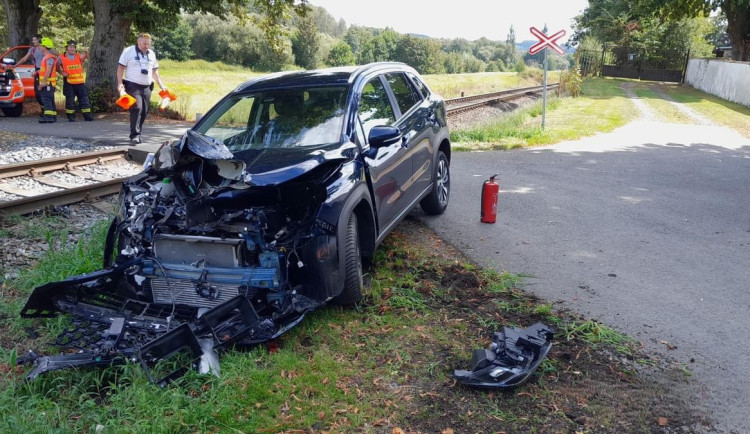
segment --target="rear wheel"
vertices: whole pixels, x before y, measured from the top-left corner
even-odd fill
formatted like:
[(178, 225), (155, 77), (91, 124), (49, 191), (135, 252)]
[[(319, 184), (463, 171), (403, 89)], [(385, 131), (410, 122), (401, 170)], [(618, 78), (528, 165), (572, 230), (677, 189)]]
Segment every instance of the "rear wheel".
[(356, 214), (352, 212), (348, 221), (344, 246), (344, 250), (345, 274), (344, 287), (342, 292), (335, 300), (336, 303), (344, 305), (353, 305), (362, 300), (363, 274), (362, 269), (363, 269), (359, 243), (359, 238)]
[(435, 167), (435, 172), (433, 178), (433, 188), (429, 195), (424, 198), (420, 203), (420, 205), (424, 212), (429, 215), (435, 215), (442, 214), (447, 207), (450, 195), (450, 183), (449, 162), (446, 156), (442, 151), (438, 151), (437, 161)]
[(6, 108), (2, 108), (3, 113), (8, 117), (20, 117), (22, 113), (23, 109), (23, 105), (24, 104), (21, 103), (17, 104), (13, 107)]

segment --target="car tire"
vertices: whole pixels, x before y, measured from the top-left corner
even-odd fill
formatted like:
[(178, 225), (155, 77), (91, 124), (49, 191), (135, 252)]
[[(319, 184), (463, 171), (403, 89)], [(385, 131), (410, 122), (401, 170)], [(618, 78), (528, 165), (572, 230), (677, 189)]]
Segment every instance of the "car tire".
[(13, 107), (9, 108), (2, 108), (3, 113), (8, 117), (20, 117), (23, 111), (23, 104), (21, 103), (17, 104)]
[(342, 305), (352, 305), (358, 303), (362, 298), (363, 276), (363, 268), (359, 242), (359, 237), (356, 214), (352, 212), (348, 220), (344, 245), (344, 262), (345, 266), (344, 275), (344, 286), (340, 295), (336, 297), (335, 302)]
[(444, 152), (438, 151), (435, 167), (435, 172), (433, 175), (433, 183), (432, 190), (429, 195), (422, 199), (420, 205), (424, 212), (429, 215), (438, 215), (443, 213), (447, 207), (450, 196), (450, 177), (449, 162)]

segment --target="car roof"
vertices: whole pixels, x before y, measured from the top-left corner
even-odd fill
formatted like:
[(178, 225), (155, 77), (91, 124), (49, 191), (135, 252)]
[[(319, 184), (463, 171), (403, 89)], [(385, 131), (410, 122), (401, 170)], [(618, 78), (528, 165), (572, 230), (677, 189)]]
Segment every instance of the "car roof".
[(234, 93), (243, 93), (263, 89), (275, 88), (344, 85), (354, 82), (358, 77), (374, 71), (385, 70), (402, 70), (416, 73), (414, 69), (403, 63), (397, 62), (377, 62), (359, 66), (348, 66), (305, 71), (295, 71), (281, 72), (262, 76), (247, 81), (236, 88)]

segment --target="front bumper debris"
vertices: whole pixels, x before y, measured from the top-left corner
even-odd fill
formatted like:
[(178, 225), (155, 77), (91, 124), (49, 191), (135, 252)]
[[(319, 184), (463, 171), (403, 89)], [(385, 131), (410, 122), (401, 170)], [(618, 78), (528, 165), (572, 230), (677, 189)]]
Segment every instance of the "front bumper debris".
[(472, 370), (454, 370), (453, 376), (458, 382), (467, 386), (481, 388), (504, 389), (513, 388), (526, 382), (547, 355), (552, 345), (553, 330), (540, 322), (524, 329), (505, 327), (503, 332), (494, 333), (493, 340), (489, 349), (474, 349), (472, 355)]
[(212, 308), (198, 308), (182, 305), (168, 305), (152, 303), (123, 296), (117, 290), (126, 269), (141, 262), (134, 260), (122, 265), (57, 282), (49, 283), (35, 289), (21, 312), (23, 318), (50, 318), (66, 312), (71, 315), (71, 325), (58, 336), (55, 344), (63, 354), (51, 356), (40, 356), (32, 352), (19, 359), (19, 363), (34, 365), (25, 378), (32, 380), (46, 372), (74, 367), (119, 365), (129, 362), (139, 363), (153, 383), (163, 386), (178, 378), (190, 369), (197, 369), (201, 372), (218, 374), (217, 354), (235, 346), (249, 346), (275, 339), (300, 322), (307, 313), (318, 307), (322, 304), (295, 292), (271, 312), (264, 298), (252, 293), (238, 295)]

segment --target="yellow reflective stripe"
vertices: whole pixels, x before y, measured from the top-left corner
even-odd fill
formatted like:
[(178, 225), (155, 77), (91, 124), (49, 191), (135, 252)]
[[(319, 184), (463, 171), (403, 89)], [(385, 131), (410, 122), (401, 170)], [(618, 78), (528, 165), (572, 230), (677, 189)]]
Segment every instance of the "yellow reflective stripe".
[(47, 115), (56, 116), (57, 114), (57, 112), (53, 110), (44, 110), (44, 114)]
[(67, 109), (65, 110), (66, 114), (74, 114), (75, 112), (75, 110)]
[(91, 111), (91, 109), (89, 108), (88, 108), (81, 109), (81, 112), (84, 113), (90, 113)]

